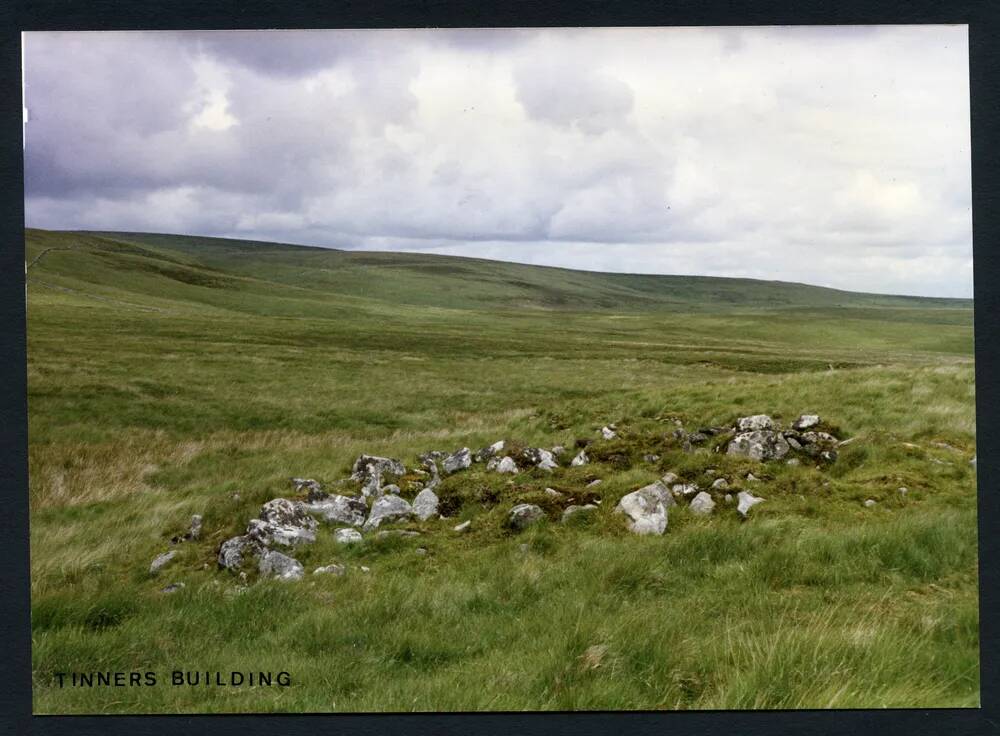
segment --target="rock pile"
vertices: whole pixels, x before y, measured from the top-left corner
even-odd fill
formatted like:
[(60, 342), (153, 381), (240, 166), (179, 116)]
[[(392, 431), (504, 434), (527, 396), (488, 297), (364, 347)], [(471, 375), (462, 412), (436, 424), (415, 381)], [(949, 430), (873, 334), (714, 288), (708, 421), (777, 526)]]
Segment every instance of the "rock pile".
[[(389, 523), (412, 521), (428, 522), (443, 514), (439, 494), (443, 476), (453, 476), (479, 464), (492, 473), (514, 475), (540, 470), (552, 473), (561, 469), (560, 459), (571, 468), (582, 468), (596, 462), (620, 467), (618, 449), (604, 450), (600, 440), (581, 439), (571, 459), (565, 447), (525, 447), (500, 440), (475, 451), (466, 446), (450, 452), (432, 450), (418, 456), (419, 467), (408, 469), (400, 459), (362, 453), (352, 464), (350, 478), (335, 484), (339, 489), (353, 483), (356, 494), (326, 492), (320, 482), (311, 478), (291, 478), (295, 493), (306, 500), (275, 498), (262, 506), (258, 517), (249, 521), (243, 533), (225, 541), (218, 550), (218, 567), (238, 571), (254, 563), (260, 575), (285, 580), (302, 579), (305, 570), (292, 555), (297, 547), (315, 543), (319, 522), (333, 526), (333, 537), (339, 545), (363, 542), (365, 532), (379, 537), (417, 535), (416, 531), (380, 528)], [(704, 427), (688, 433), (678, 421), (665, 440), (686, 451), (719, 452), (763, 462), (792, 458), (827, 463), (836, 461), (838, 441), (817, 415), (801, 415), (786, 428), (765, 413), (738, 418), (730, 427)], [(764, 501), (740, 487), (757, 480), (751, 472), (742, 477), (721, 477), (718, 468), (707, 468), (704, 488), (688, 472), (686, 480), (669, 471), (661, 479), (623, 495), (614, 509), (631, 532), (641, 535), (663, 535), (668, 527), (668, 509), (683, 504), (693, 515), (712, 516), (720, 503), (732, 504), (735, 495), (737, 515), (747, 520), (753, 507)], [(597, 513), (601, 500), (593, 491), (602, 481), (590, 475), (579, 492), (545, 488), (545, 502), (514, 504), (505, 515), (508, 529), (518, 532), (551, 517), (565, 522), (579, 514)], [(155, 558), (149, 570), (154, 574), (172, 561), (177, 552), (170, 551)], [(198, 539), (201, 534), (201, 517), (195, 516), (187, 533), (175, 540)], [(598, 430), (604, 442), (618, 440), (618, 429), (611, 423)], [(315, 569), (314, 573), (342, 574), (343, 567), (329, 565)], [(453, 527), (453, 534), (469, 533), (473, 522), (467, 520)], [(660, 463), (661, 454), (643, 452), (644, 464)], [(638, 454), (624, 466), (638, 462)]]
[(820, 418), (816, 415), (802, 415), (792, 423), (791, 428), (784, 430), (769, 415), (754, 415), (738, 419), (732, 431), (734, 435), (727, 445), (726, 452), (732, 455), (745, 456), (758, 461), (780, 460), (793, 451), (826, 463), (831, 463), (837, 460), (838, 454), (836, 449), (839, 443), (838, 439), (829, 433), (821, 431), (803, 431), (820, 425)]

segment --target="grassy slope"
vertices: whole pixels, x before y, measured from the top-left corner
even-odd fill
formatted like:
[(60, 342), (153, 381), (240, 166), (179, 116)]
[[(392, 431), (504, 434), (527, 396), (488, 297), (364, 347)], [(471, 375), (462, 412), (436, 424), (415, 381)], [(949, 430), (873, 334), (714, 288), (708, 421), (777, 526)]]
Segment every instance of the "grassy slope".
[(915, 307), (971, 307), (970, 301), (863, 294), (792, 283), (706, 277), (607, 274), (429, 254), (382, 252), (356, 252), (222, 239), (136, 233), (56, 234), (60, 238), (98, 235), (169, 253), (174, 257), (178, 254), (209, 268), (296, 287), (386, 300), (393, 303), (463, 308), (487, 307), (640, 310), (663, 308), (723, 311), (731, 307)]
[[(768, 282), (595, 274), (437, 256), (359, 253), (169, 236), (28, 232), (27, 250), (29, 269), (29, 383), (35, 693), (38, 712), (946, 706), (978, 704), (975, 500), (971, 303), (875, 296)], [(738, 524), (725, 509), (705, 520), (675, 510), (664, 538), (631, 538), (610, 513), (618, 497), (670, 468), (702, 482), (709, 464), (735, 479), (747, 468), (728, 459), (663, 448), (660, 468), (639, 463), (622, 472), (605, 465), (506, 479), (474, 472), (447, 482), (477, 530), (466, 538), (447, 534), (452, 522), (428, 522), (422, 538), (336, 549), (326, 536), (299, 557), (307, 566), (347, 561), (349, 575), (291, 585), (259, 583), (242, 592), (212, 567), (214, 550), (272, 497), (289, 494), (290, 475), (340, 479), (359, 451), (384, 452), (409, 459), (423, 449), (480, 446), (501, 437), (550, 446), (593, 434), (600, 423), (618, 421), (633, 453), (680, 418), (690, 427), (763, 410), (788, 420), (805, 410), (819, 412), (856, 440), (832, 469), (769, 467), (758, 493), (768, 499), (750, 523)], [(175, 666), (191, 669), (287, 668), (296, 687), (276, 689), (56, 689), (54, 672), (146, 668), (165, 673)], [(571, 493), (591, 477), (604, 477), (602, 512), (570, 529), (554, 523), (514, 538), (501, 529), (502, 510), (550, 485)], [(182, 546), (179, 561), (157, 580), (145, 568), (193, 513), (205, 513), (205, 540)], [(187, 583), (184, 592), (166, 597), (158, 589), (173, 579)], [(582, 655), (593, 644), (607, 647), (598, 667)]]

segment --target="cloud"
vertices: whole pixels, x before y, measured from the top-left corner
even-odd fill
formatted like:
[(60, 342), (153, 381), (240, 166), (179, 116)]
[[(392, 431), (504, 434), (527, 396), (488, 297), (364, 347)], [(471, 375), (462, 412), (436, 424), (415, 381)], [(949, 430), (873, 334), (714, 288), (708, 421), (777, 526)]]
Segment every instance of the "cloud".
[(537, 55), (526, 58), (516, 67), (515, 78), (517, 98), (530, 118), (561, 126), (574, 127), (586, 133), (597, 134), (626, 127), (634, 104), (634, 94), (628, 84), (620, 79), (599, 69), (588, 67), (573, 59), (543, 51), (541, 60)]
[(819, 28), (716, 28), (25, 33), (25, 193), (28, 224), (36, 227), (147, 230), (280, 240), (338, 247), (426, 250), (599, 270), (752, 276), (865, 290), (971, 296), (971, 202), (966, 28), (949, 26), (839, 27)]

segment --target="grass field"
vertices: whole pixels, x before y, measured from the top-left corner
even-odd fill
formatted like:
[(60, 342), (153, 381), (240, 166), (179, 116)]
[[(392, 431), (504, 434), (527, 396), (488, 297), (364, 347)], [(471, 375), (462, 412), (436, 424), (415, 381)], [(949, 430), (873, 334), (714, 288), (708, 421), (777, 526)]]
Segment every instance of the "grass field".
[[(138, 234), (27, 231), (29, 426), (34, 706), (37, 713), (948, 707), (979, 706), (979, 677), (972, 302), (876, 296), (764, 281), (598, 274), (429, 255), (333, 251), (282, 245)], [(248, 584), (215, 566), (216, 551), (274, 496), (292, 497), (291, 476), (337, 481), (362, 451), (413, 461), (419, 452), (484, 446), (500, 438), (548, 447), (593, 437), (609, 421), (620, 427), (616, 448), (628, 461), (502, 476), (477, 467), (447, 479), (440, 494), (455, 508), (452, 520), (405, 524), (423, 534), (338, 547), (327, 532), (295, 555), (307, 567), (344, 563), (348, 574)], [(787, 423), (803, 412), (817, 413), (843, 437), (856, 437), (829, 468), (767, 464), (651, 443), (675, 428), (731, 423), (738, 416), (765, 412)], [(751, 490), (767, 499), (742, 523), (730, 506), (704, 518), (675, 507), (663, 537), (634, 537), (612, 511), (619, 497), (670, 470), (694, 480), (710, 467), (736, 484), (751, 470), (762, 479)], [(519, 500), (542, 500), (547, 485), (570, 494), (602, 477), (600, 512), (511, 534), (503, 525), (506, 510)], [(173, 671), (288, 671), (290, 687), (192, 687), (163, 684)], [(156, 671), (159, 687), (59, 688), (57, 672)], [(156, 577), (147, 568), (195, 513), (205, 515), (202, 539), (178, 545), (178, 558)], [(472, 518), (473, 532), (456, 536), (451, 527)], [(651, 447), (662, 457), (655, 465), (640, 459)], [(160, 592), (171, 581), (186, 584), (180, 593)]]

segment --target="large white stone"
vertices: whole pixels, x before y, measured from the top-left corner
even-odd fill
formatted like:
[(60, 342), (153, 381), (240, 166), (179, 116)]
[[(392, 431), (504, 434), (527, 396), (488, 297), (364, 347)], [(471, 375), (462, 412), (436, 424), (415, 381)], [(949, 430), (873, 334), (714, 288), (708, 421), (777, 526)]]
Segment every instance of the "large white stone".
[(425, 521), (437, 515), (439, 502), (438, 496), (430, 488), (426, 488), (420, 491), (414, 500), (412, 507), (415, 514), (419, 519)]
[(339, 495), (335, 495), (322, 500), (305, 505), (308, 512), (318, 515), (327, 522), (360, 526), (364, 523), (368, 508), (363, 498)]
[(273, 550), (268, 550), (261, 555), (258, 568), (262, 577), (271, 577), (282, 580), (300, 580), (304, 574), (303, 566), (295, 559)]
[(745, 491), (740, 491), (737, 495), (738, 504), (737, 509), (738, 513), (744, 518), (748, 517), (749, 512), (752, 507), (765, 500), (762, 498), (753, 496), (753, 495)]
[(774, 430), (779, 427), (769, 415), (761, 414), (738, 418), (736, 428), (744, 432), (748, 431), (767, 430)]
[(665, 499), (670, 497), (669, 492), (662, 483), (657, 482), (628, 494), (623, 497), (614, 511), (628, 516), (628, 528), (634, 533), (641, 535), (662, 535), (666, 530), (668, 521), (667, 516), (668, 505)]
[(692, 500), (689, 507), (692, 512), (696, 514), (705, 515), (711, 514), (714, 509), (715, 504), (710, 495), (706, 492), (702, 491), (695, 496)]
[(340, 544), (355, 544), (363, 541), (362, 535), (355, 529), (344, 528), (335, 530), (334, 535), (335, 541)]
[(495, 470), (499, 473), (512, 474), (517, 474), (518, 470), (517, 466), (513, 459), (508, 456), (504, 456), (498, 463)]
[(398, 496), (392, 495), (385, 495), (378, 499), (373, 505), (368, 519), (364, 525), (364, 529), (373, 529), (379, 527), (382, 523), (408, 519), (414, 517), (414, 510), (408, 502)]
[(808, 415), (804, 414), (799, 416), (792, 425), (794, 430), (806, 430), (818, 425), (820, 421), (820, 417), (817, 415)]
[(470, 467), (472, 463), (472, 456), (469, 447), (464, 447), (454, 453), (443, 460), (443, 469), (446, 474), (451, 474)]

